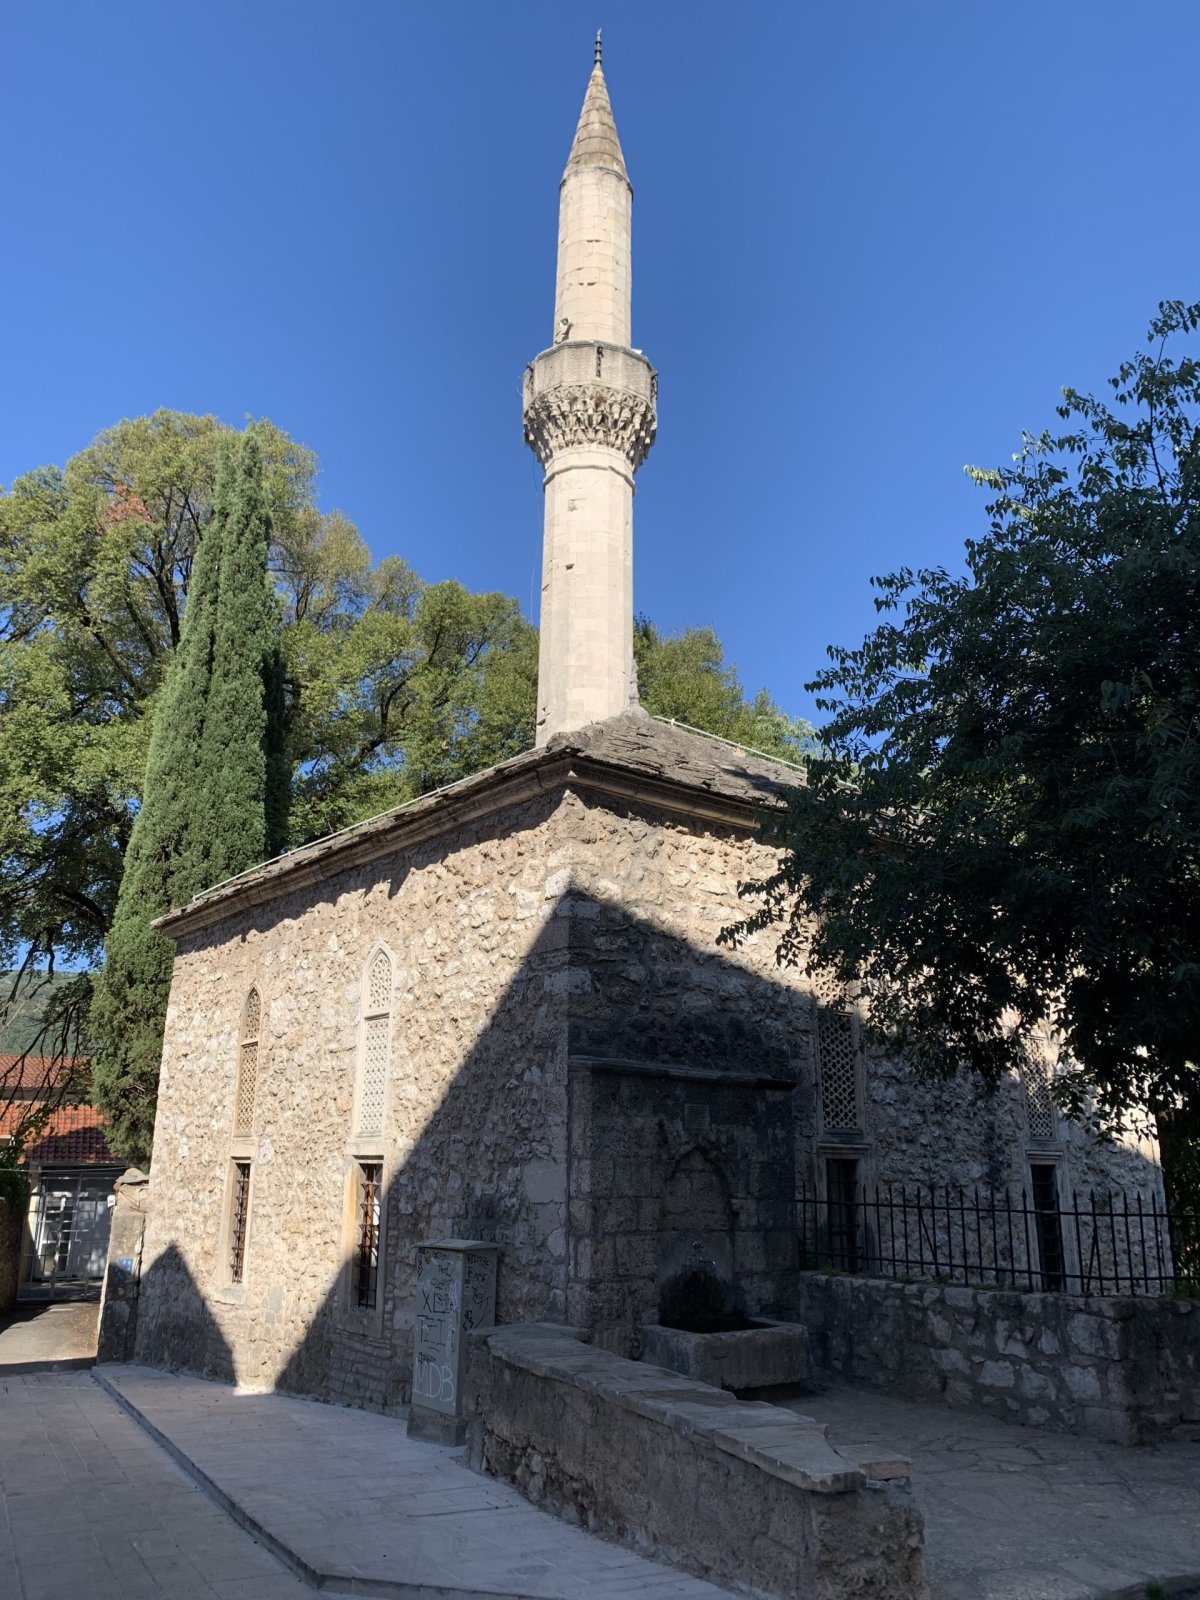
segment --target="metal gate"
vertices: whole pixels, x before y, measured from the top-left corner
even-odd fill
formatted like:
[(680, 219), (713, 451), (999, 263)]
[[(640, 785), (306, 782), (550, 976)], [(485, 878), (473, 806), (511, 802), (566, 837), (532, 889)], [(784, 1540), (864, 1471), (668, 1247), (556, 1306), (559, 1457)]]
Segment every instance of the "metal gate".
[(111, 1218), (109, 1203), (115, 1171), (78, 1170), (42, 1173), (35, 1193), (31, 1229), (33, 1244), (30, 1281), (50, 1288), (61, 1282), (100, 1279), (104, 1273)]

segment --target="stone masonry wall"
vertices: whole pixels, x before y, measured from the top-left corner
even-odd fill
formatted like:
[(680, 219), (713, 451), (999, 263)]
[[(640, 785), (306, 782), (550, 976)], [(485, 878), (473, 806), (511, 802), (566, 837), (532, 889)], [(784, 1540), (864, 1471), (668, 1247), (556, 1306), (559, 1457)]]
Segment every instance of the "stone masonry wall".
[(753, 1314), (778, 1309), (796, 1266), (796, 1102), (810, 1103), (812, 1006), (803, 974), (776, 966), (773, 938), (761, 935), (735, 954), (717, 945), (718, 933), (742, 914), (738, 882), (767, 867), (771, 855), (741, 831), (680, 823), (650, 809), (632, 810), (572, 797), (574, 848), (562, 905), (570, 921), (571, 982), (567, 1000), (571, 1070), (571, 1250), (568, 1304), (571, 1322), (591, 1328), (614, 1351), (632, 1350), (637, 1324), (657, 1319), (659, 1289), (680, 1248), (699, 1247), (731, 1282), (741, 1308)]
[[(410, 1381), (415, 1247), (425, 1237), (478, 1235), (502, 1244), (498, 1314), (502, 1320), (566, 1315), (566, 1081), (562, 1005), (567, 959), (564, 921), (555, 917), (562, 835), (551, 796), (238, 916), (180, 943), (167, 1020), (137, 1343), (138, 1359), (380, 1408), (404, 1402)], [(347, 1214), (348, 1162), (365, 964), (381, 940), (394, 958), (390, 1081), (383, 1139), (355, 1143), (360, 1154), (383, 1158), (385, 1190), (379, 1309), (373, 1318), (348, 1308), (343, 1266), (350, 1248)], [(225, 1242), (235, 1074), (241, 1013), (251, 983), (261, 990), (263, 1017), (254, 1123), (252, 1185), (244, 1283), (228, 1282)]]
[[(749, 1311), (780, 1310), (780, 1282), (792, 1272), (796, 1185), (821, 1179), (814, 1003), (805, 973), (776, 966), (773, 930), (729, 952), (716, 936), (745, 912), (737, 884), (769, 872), (774, 853), (742, 831), (596, 795), (563, 787), (365, 866), (351, 867), (180, 940), (167, 1022), (137, 1336), (138, 1359), (385, 1408), (408, 1398), (416, 1243), (429, 1237), (476, 1236), (501, 1244), (497, 1318), (632, 1326), (652, 1312), (671, 1206), (672, 1173), (723, 1195), (736, 1283)], [(936, 1140), (937, 1176), (971, 1181), (979, 1124), (964, 1090), (908, 1085), (881, 1066), (864, 1138), (893, 1175), (928, 1182), (926, 1134)], [(263, 998), (253, 1136), (235, 1152), (253, 1161), (244, 1282), (229, 1282), (228, 1248), (233, 1107), (243, 1007), (252, 984)], [(380, 947), (393, 960), (389, 1075), (383, 1136), (356, 1140), (351, 1127), (363, 1034), (363, 973)], [(366, 1314), (348, 1305), (352, 1159), (383, 1161), (385, 1189), (378, 1308)], [(607, 1074), (599, 1099), (585, 1086)]]
[(480, 1332), (470, 1337), (465, 1391), (470, 1466), (515, 1482), (530, 1499), (571, 1521), (750, 1596), (813, 1600), (928, 1600), (923, 1549), (923, 1523), (906, 1483), (874, 1481), (851, 1453), (841, 1453), (821, 1425), (763, 1403), (744, 1404), (726, 1392), (653, 1366), (627, 1360), (571, 1338), (566, 1329), (527, 1327)]
[(808, 1328), (813, 1369), (826, 1375), (911, 1398), (940, 1401), (956, 1409), (983, 1410), (1002, 1420), (1086, 1434), (1122, 1443), (1147, 1443), (1166, 1438), (1200, 1438), (1200, 1303), (1169, 1298), (1105, 1298), (989, 1290), (801, 1273), (797, 1281), (793, 1315)]

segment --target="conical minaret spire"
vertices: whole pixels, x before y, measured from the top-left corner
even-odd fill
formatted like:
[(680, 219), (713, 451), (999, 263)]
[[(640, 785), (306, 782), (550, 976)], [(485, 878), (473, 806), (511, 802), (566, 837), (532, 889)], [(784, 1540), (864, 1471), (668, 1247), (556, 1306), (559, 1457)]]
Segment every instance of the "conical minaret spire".
[(545, 525), (539, 669), (537, 743), (625, 710), (635, 694), (632, 654), (632, 504), (634, 475), (654, 439), (657, 377), (643, 355), (631, 348), (631, 188), (607, 90), (597, 34), (594, 63), (560, 189), (559, 233), (553, 344), (527, 367), (524, 392), (526, 438), (545, 468)]

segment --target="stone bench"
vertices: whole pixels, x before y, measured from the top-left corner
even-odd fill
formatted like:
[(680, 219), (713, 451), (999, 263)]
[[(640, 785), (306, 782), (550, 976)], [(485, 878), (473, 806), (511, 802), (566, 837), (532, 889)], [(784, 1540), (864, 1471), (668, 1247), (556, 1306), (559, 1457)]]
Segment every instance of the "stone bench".
[(469, 1464), (515, 1483), (534, 1501), (579, 1524), (742, 1592), (799, 1600), (925, 1600), (922, 1520), (907, 1493), (908, 1462), (892, 1459), (860, 1463), (831, 1446), (824, 1426), (776, 1406), (739, 1400), (727, 1391), (592, 1347), (579, 1330), (532, 1323), (484, 1330), (471, 1336), (465, 1387)]

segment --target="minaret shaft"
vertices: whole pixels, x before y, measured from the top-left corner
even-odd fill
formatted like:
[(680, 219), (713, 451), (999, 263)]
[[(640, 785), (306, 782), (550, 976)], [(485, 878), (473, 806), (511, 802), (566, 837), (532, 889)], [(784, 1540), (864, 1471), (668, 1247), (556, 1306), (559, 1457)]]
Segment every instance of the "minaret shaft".
[(565, 330), (566, 338), (626, 346), (631, 343), (631, 224), (632, 194), (627, 178), (609, 168), (596, 166), (569, 166), (560, 190), (559, 227), (554, 335), (556, 342)]
[(537, 743), (624, 711), (635, 694), (632, 649), (632, 507), (635, 473), (655, 437), (656, 376), (646, 359), (631, 347), (631, 191), (599, 61), (591, 76), (561, 187), (554, 344), (527, 367), (524, 388), (525, 436), (545, 469), (544, 536), (540, 631)]

